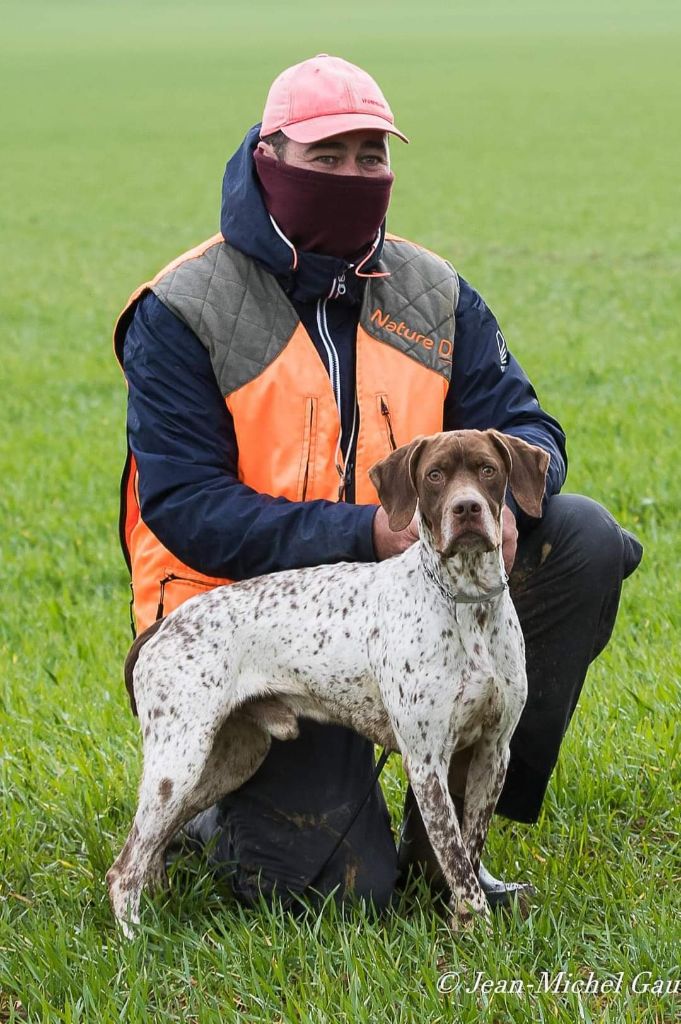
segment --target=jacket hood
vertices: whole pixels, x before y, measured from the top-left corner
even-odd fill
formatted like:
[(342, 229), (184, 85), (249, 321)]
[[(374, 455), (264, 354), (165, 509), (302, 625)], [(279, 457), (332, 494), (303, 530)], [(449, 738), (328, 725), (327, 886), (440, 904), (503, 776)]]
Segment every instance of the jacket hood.
[[(240, 147), (227, 163), (223, 179), (220, 227), (224, 238), (235, 248), (258, 261), (268, 272), (274, 275), (290, 298), (304, 302), (310, 302), (329, 295), (336, 279), (350, 268), (348, 261), (315, 253), (298, 252), (297, 268), (293, 270), (293, 251), (273, 227), (260, 190), (252, 154), (259, 143), (260, 123), (250, 129)], [(358, 303), (362, 296), (364, 280), (350, 271), (346, 279), (346, 301)], [(363, 271), (370, 271), (380, 260), (385, 234), (385, 221), (381, 228), (379, 243), (370, 260), (364, 264)]]

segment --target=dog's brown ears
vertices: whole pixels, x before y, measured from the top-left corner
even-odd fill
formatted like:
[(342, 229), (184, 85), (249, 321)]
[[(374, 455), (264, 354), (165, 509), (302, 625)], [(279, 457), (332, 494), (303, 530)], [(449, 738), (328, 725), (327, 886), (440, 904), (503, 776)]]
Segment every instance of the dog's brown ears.
[(388, 516), (389, 527), (395, 533), (407, 528), (416, 511), (417, 495), (415, 484), (415, 471), (418, 460), (425, 445), (426, 438), (418, 437), (409, 444), (402, 446), (369, 469), (369, 476), (378, 494), (380, 501)]
[(542, 514), (542, 503), (546, 487), (546, 476), (551, 456), (542, 449), (519, 438), (490, 429), (488, 432), (509, 462), (509, 486), (513, 497), (521, 509), (531, 517), (540, 518)]

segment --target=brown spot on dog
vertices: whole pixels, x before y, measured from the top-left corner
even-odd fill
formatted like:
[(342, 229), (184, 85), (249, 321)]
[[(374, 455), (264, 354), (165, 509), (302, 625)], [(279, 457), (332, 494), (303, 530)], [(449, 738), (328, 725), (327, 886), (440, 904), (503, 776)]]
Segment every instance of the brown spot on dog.
[(485, 627), (487, 623), (489, 615), (488, 609), (484, 607), (478, 607), (475, 613), (475, 617), (476, 621), (481, 628)]
[(173, 781), (167, 777), (162, 779), (159, 785), (159, 796), (163, 803), (167, 802), (171, 795), (173, 790)]

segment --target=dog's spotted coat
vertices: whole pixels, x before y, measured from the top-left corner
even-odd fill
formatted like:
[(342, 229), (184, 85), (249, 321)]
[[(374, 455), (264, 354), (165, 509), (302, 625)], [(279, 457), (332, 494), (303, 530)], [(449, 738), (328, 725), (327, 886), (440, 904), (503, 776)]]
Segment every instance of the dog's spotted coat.
[[(549, 456), (518, 439), (493, 432), (459, 431), (419, 439), (393, 453), (371, 471), (392, 530), (405, 529), (418, 506), (421, 539), (400, 556), (377, 563), (346, 563), (284, 572), (216, 589), (191, 599), (136, 641), (127, 664), (144, 740), (144, 766), (135, 821), (121, 853), (107, 875), (113, 909), (128, 936), (138, 921), (140, 896), (144, 884), (165, 884), (164, 851), (171, 838), (189, 818), (250, 779), (268, 753), (270, 738), (295, 739), (298, 715), (350, 726), (374, 742), (400, 752), (430, 840), (452, 894), (453, 925), (462, 926), (489, 910), (477, 876), (488, 825), (506, 774), (510, 740), (527, 697), (523, 638), (505, 582), (501, 546), (501, 515), (508, 480), (518, 503), (528, 514), (539, 516)], [(465, 804), (460, 824), (449, 789), (455, 776)]]

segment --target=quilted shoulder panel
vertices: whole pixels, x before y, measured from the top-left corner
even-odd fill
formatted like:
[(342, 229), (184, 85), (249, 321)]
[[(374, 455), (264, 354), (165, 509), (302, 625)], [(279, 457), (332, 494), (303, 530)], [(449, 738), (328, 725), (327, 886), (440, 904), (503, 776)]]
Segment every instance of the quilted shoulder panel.
[(361, 319), (362, 327), (373, 337), (392, 346), (450, 380), (454, 345), (455, 313), (459, 295), (459, 281), (457, 273), (447, 261), (407, 241), (390, 239), (385, 242), (382, 258), (376, 270), (389, 272), (390, 277), (369, 279), (366, 290)]
[(157, 297), (193, 331), (209, 352), (218, 383), (224, 397), (255, 378), (280, 354), (294, 332), (298, 319), (294, 310), (274, 278), (253, 261), (225, 242), (218, 242), (200, 256), (186, 261), (163, 277), (152, 288)]

